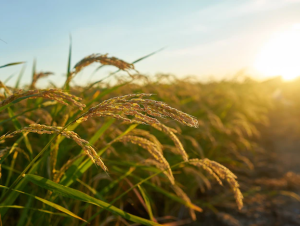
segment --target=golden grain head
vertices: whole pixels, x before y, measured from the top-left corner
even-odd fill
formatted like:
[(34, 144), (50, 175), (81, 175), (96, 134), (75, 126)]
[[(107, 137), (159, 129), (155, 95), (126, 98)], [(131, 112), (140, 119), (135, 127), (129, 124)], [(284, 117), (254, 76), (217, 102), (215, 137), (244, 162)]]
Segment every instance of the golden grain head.
[(223, 184), (221, 180), (217, 174), (209, 167), (205, 164), (203, 160), (197, 159), (189, 159), (188, 162), (192, 165), (199, 167), (206, 171), (209, 175), (213, 176), (220, 185), (224, 185)]
[(33, 76), (32, 82), (30, 86), (30, 89), (35, 89), (36, 82), (40, 79), (43, 78), (50, 76), (48, 75), (52, 75), (55, 73), (51, 72), (38, 72), (40, 73), (35, 73)]
[(130, 143), (135, 144), (143, 148), (149, 152), (154, 158), (155, 160), (159, 162), (164, 169), (165, 170), (167, 170), (170, 177), (172, 177), (171, 182), (172, 183), (174, 183), (174, 179), (173, 174), (171, 168), (169, 164), (159, 149), (158, 149), (156, 144), (146, 139), (140, 137), (129, 135), (127, 135), (117, 139), (117, 141), (126, 143)]
[(236, 179), (238, 178), (229, 170), (229, 169), (222, 165), (214, 161), (208, 160), (210, 159), (204, 158), (206, 159), (190, 159), (189, 162), (191, 164), (202, 168), (206, 171), (216, 179), (221, 186), (223, 184), (222, 183), (221, 179), (226, 180), (229, 184), (234, 194), (238, 209), (241, 209), (243, 206), (243, 196), (239, 188), (239, 185)]
[(126, 62), (122, 60), (115, 57), (108, 57), (108, 54), (100, 55), (102, 54), (93, 54), (84, 58), (80, 61), (74, 66), (74, 73), (78, 73), (79, 72), (85, 67), (95, 62), (100, 63), (103, 65), (109, 65), (114, 66), (120, 69), (120, 70), (127, 71), (131, 69), (134, 69), (134, 65)]
[[(113, 98), (106, 100), (99, 104), (94, 107), (90, 108), (88, 112), (80, 119), (77, 121), (84, 121), (91, 117), (97, 117), (109, 116), (124, 120), (125, 121), (143, 124), (160, 124), (158, 120), (152, 117), (159, 117), (164, 118), (168, 117), (186, 125), (192, 127), (198, 127), (198, 120), (195, 118), (183, 112), (171, 107), (166, 104), (162, 102), (143, 98), (147, 96), (151, 96), (152, 94), (143, 94), (132, 94)], [(134, 119), (129, 119), (125, 116), (134, 116)]]
[(131, 131), (130, 130), (130, 134), (143, 137), (149, 140), (155, 144), (156, 144), (157, 149), (161, 152), (162, 152), (162, 145), (159, 140), (158, 140), (156, 136), (153, 135), (149, 132), (145, 130), (139, 129), (135, 129)]
[(67, 137), (65, 138), (71, 139), (77, 143), (84, 151), (95, 164), (99, 166), (105, 171), (107, 171), (107, 168), (92, 146), (89, 145), (89, 142), (81, 138), (80, 138), (78, 134), (72, 131), (65, 129), (63, 131), (63, 127), (54, 126), (50, 126), (38, 124), (32, 124), (28, 127), (25, 127), (20, 130), (15, 131), (9, 134), (4, 135), (0, 137), (0, 141), (1, 140), (14, 137), (17, 134), (25, 132), (31, 133), (44, 134), (62, 134), (60, 135)]
[(143, 161), (143, 164), (147, 165), (151, 165), (154, 166), (160, 170), (163, 170), (163, 172), (169, 180), (171, 184), (175, 184), (175, 180), (173, 175), (171, 171), (171, 174), (169, 171), (165, 171), (165, 169), (166, 169), (164, 165), (157, 161), (152, 159), (147, 159)]
[(23, 99), (29, 98), (27, 99), (44, 98), (54, 100), (64, 105), (68, 105), (68, 102), (76, 106), (81, 110), (86, 106), (80, 102), (82, 99), (76, 96), (63, 91), (59, 89), (41, 89), (39, 90), (29, 90), (27, 91), (23, 90), (19, 90), (12, 94), (2, 101), (0, 103), (0, 107), (8, 104), (18, 99), (20, 99), (25, 98)]
[(182, 144), (178, 138), (173, 132), (173, 130), (169, 127), (168, 127), (163, 124), (159, 123), (160, 124), (152, 124), (150, 125), (157, 129), (167, 134), (169, 137), (174, 143), (178, 151), (178, 152), (182, 157), (184, 161), (188, 161), (188, 156)]

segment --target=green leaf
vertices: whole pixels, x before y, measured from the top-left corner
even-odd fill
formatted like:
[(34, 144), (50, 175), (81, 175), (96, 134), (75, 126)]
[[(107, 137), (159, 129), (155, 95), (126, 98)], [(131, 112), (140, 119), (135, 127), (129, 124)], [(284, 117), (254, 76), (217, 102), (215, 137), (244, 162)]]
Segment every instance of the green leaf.
[[(46, 213), (53, 215), (63, 216), (65, 217), (69, 217), (69, 215), (64, 214), (60, 213), (56, 213), (51, 211), (40, 209), (27, 207), (16, 205), (10, 205), (6, 206), (0, 206), (0, 208), (9, 208), (24, 209), (25, 212), (25, 209), (28, 213), (28, 210), (32, 210), (41, 212)], [(23, 225), (25, 224), (20, 224)]]
[(159, 225), (159, 224), (137, 216), (128, 213), (118, 208), (100, 200), (90, 196), (80, 191), (55, 183), (52, 181), (42, 177), (35, 175), (27, 174), (23, 176), (26, 178), (24, 179), (28, 180), (37, 185), (60, 195), (85, 202), (104, 208), (113, 213), (133, 222), (138, 223), (140, 223), (144, 225)]
[[(31, 160), (32, 158), (33, 152), (32, 147), (26, 133), (23, 132), (22, 135), (23, 133), (25, 145), (29, 153), (30, 157)], [(14, 113), (12, 109), (10, 108), (8, 108), (8, 110), (10, 118), (14, 118), (13, 121), (14, 125), (17, 130), (20, 130), (21, 129), (21, 125), (18, 120), (18, 119), (15, 118), (14, 117)]]
[(2, 68), (16, 65), (26, 63), (24, 62), (13, 62), (15, 63), (10, 63), (0, 66), (0, 68)]
[(6, 80), (5, 79), (3, 83), (6, 84), (12, 77), (16, 75), (15, 73), (13, 74), (11, 74)]
[[(46, 151), (43, 156), (38, 160), (37, 159), (43, 154), (42, 152), (48, 148), (53, 140), (55, 139), (56, 135), (54, 135), (50, 140), (43, 150), (39, 152), (39, 153), (29, 164), (23, 171), (15, 181), (16, 185), (15, 189), (19, 189), (21, 190), (27, 185), (27, 181), (25, 180), (19, 181), (19, 177), (23, 178), (22, 177), (21, 175), (26, 172), (27, 172), (28, 169), (30, 169), (28, 173), (35, 173), (39, 168), (40, 163), (46, 160), (47, 158), (47, 153), (53, 149)], [(5, 200), (0, 204), (5, 205), (12, 205), (14, 201), (15, 201), (19, 194), (14, 192), (12, 192), (8, 194), (2, 194), (2, 196), (6, 195), (4, 196), (6, 197)], [(74, 130), (79, 124), (77, 123), (75, 123), (71, 125), (69, 129), (72, 130)], [(4, 209), (0, 210), (0, 215), (4, 216), (7, 211), (7, 209)], [(57, 142), (58, 144), (62, 142), (65, 138), (63, 135)], [(3, 197), (1, 197), (1, 201), (2, 199)], [(36, 162), (33, 161), (37, 160)]]
[(156, 219), (154, 219), (152, 210), (149, 197), (147, 196), (145, 191), (140, 184), (139, 186), (138, 184), (138, 187), (141, 193), (146, 205), (150, 219), (150, 220), (154, 221)]
[(70, 89), (68, 80), (71, 74), (70, 71), (71, 73), (71, 63), (72, 47), (72, 38), (70, 34), (70, 38), (69, 53), (68, 57), (67, 70), (67, 77), (66, 75), (67, 79), (65, 84), (65, 88), (68, 92)]
[(28, 109), (18, 114), (16, 114), (12, 117), (10, 117), (7, 119), (1, 121), (0, 124), (0, 125), (11, 120), (12, 120), (17, 117), (20, 116), (24, 115), (25, 113), (33, 111), (40, 108), (46, 107), (48, 106), (57, 104), (57, 102), (55, 101), (48, 101), (46, 102), (45, 102), (33, 108)]
[[(138, 180), (140, 181), (136, 184), (132, 186), (117, 197), (115, 199), (110, 202), (110, 206), (125, 195), (136, 187), (146, 182), (150, 179), (158, 175), (164, 171), (166, 170), (162, 170), (144, 179)], [(101, 213), (104, 209), (102, 209), (99, 211), (91, 217), (88, 221), (90, 222), (91, 218), (92, 219), (97, 215)], [(181, 162), (176, 164), (170, 167), (173, 168), (180, 165), (183, 165), (181, 164), (185, 162)], [(86, 224), (84, 223), (83, 223), (82, 226)]]
[[(11, 189), (15, 192), (16, 192), (27, 195), (28, 196), (32, 197), (42, 202), (47, 205), (52, 207), (56, 209), (73, 217), (81, 220), (86, 222), (86, 221), (70, 211), (63, 207), (59, 205), (44, 199), (37, 196), (26, 193), (25, 192), (13, 189)], [(0, 188), (9, 189), (8, 187), (0, 185)], [(9, 205), (0, 205), (3, 206), (11, 206)]]
[(133, 64), (137, 63), (149, 57), (154, 55), (159, 52), (165, 49), (167, 47), (164, 47), (160, 49), (149, 54), (139, 58), (136, 60), (131, 63)]
[[(88, 169), (93, 165), (93, 163), (90, 158), (87, 158), (85, 161), (75, 168), (73, 166), (72, 170), (70, 166), (70, 172), (67, 171), (65, 175), (67, 176), (63, 178), (62, 179), (60, 183), (66, 186), (69, 186), (78, 178)], [(137, 124), (133, 124), (124, 132), (115, 139), (117, 139), (124, 136), (132, 130), (137, 126)], [(99, 157), (100, 156), (107, 150), (110, 145), (108, 145), (98, 152)]]
[(10, 150), (11, 151), (8, 151), (5, 155), (1, 157), (0, 162), (1, 165), (9, 154), (10, 155), (14, 150), (17, 145), (18, 147), (18, 144), (25, 138), (23, 136), (19, 138), (13, 145)]
[[(18, 154), (18, 152), (14, 152), (13, 157), (11, 161), (11, 163), (10, 168), (14, 169), (15, 164)], [(5, 185), (8, 186), (13, 172), (11, 169), (8, 173), (7, 179), (6, 180)]]
[(21, 79), (24, 73), (26, 66), (24, 65), (21, 70), (17, 80), (16, 83), (15, 88), (19, 88)]
[[(156, 51), (142, 57), (141, 57), (131, 63), (133, 64), (137, 63), (157, 53), (163, 50), (164, 49), (165, 49), (165, 47)], [(89, 87), (90, 88), (96, 84), (101, 82), (105, 79), (106, 79), (115, 74), (119, 72), (120, 71), (122, 70), (119, 69), (114, 72), (109, 74), (109, 75), (102, 79), (91, 84)], [(94, 74), (103, 67), (106, 65), (100, 65), (99, 67), (95, 69), (95, 70), (92, 74), (92, 75)]]
[(36, 59), (33, 60), (32, 73), (32, 81), (36, 72)]
[[(190, 202), (188, 202), (175, 195), (160, 187), (159, 187), (148, 181), (143, 182), (147, 185), (151, 186), (154, 189), (167, 197), (171, 199), (184, 205), (189, 208), (193, 209), (199, 212), (202, 212), (202, 209), (199, 207)], [(130, 176), (140, 181), (143, 180), (143, 179), (139, 177), (132, 174), (130, 174)], [(119, 168), (115, 166), (114, 165), (114, 170), (116, 170), (117, 172), (121, 172), (123, 171)]]
[(130, 167), (130, 168), (127, 172), (117, 179), (116, 179), (110, 183), (109, 184), (109, 185), (105, 187), (99, 192), (101, 195), (105, 194), (109, 191), (115, 186), (122, 180), (130, 175), (136, 168), (134, 167)]
[[(1, 201), (1, 205), (12, 205), (19, 195), (19, 193), (13, 191), (8, 194), (4, 194), (4, 191), (2, 194), (1, 199), (3, 198), (2, 196), (5, 196), (5, 199), (2, 203)], [(29, 173), (35, 173), (39, 168), (39, 166), (41, 162), (46, 160), (47, 156), (45, 155), (35, 163), (29, 171)], [(27, 180), (22, 180), (21, 182), (17, 184), (15, 188), (16, 190), (20, 190), (24, 189), (28, 182)], [(0, 215), (3, 216), (5, 215), (8, 209), (4, 208), (5, 209), (0, 209)]]
[(111, 119), (108, 121), (102, 126), (101, 127), (93, 136), (89, 141), (90, 144), (92, 145), (96, 144), (95, 143), (104, 133), (112, 124), (114, 121), (115, 123), (115, 119), (113, 119), (115, 118)]
[[(22, 213), (18, 221), (18, 222), (17, 226), (21, 226), (26, 225), (26, 221), (28, 214), (28, 213), (30, 209), (31, 204), (32, 206), (33, 199), (34, 198), (30, 197), (26, 204), (26, 205), (22, 211)], [(6, 205), (9, 206), (14, 206), (12, 205)]]
[(104, 199), (98, 191), (97, 193), (97, 190), (93, 188), (89, 185), (79, 179), (76, 180), (76, 181), (83, 185), (85, 187), (96, 197), (100, 199)]
[(33, 94), (31, 95), (30, 95), (18, 98), (19, 99), (16, 99), (10, 103), (1, 107), (0, 106), (0, 111), (2, 111), (6, 109), (12, 105), (21, 101), (28, 98), (33, 97), (39, 95), (37, 94)]
[[(82, 158), (77, 159), (69, 168), (61, 180), (60, 184), (64, 184), (65, 185), (62, 181), (69, 181), (73, 176), (76, 171), (77, 171), (78, 167), (82, 161), (83, 161), (84, 157), (80, 157)], [(89, 142), (92, 146), (104, 133), (112, 124), (115, 120), (116, 119), (111, 119), (105, 123), (94, 135), (89, 141)], [(82, 149), (80, 153), (82, 153), (84, 152)]]

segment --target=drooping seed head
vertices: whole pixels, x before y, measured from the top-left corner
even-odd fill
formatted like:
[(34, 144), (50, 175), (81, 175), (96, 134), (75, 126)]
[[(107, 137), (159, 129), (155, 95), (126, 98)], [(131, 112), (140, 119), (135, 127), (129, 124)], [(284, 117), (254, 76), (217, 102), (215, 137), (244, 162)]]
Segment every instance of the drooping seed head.
[(68, 105), (68, 101), (69, 102), (81, 109), (82, 111), (85, 106), (86, 105), (79, 102), (82, 99), (76, 96), (62, 91), (63, 90), (57, 89), (41, 89), (39, 90), (27, 90), (29, 91), (19, 90), (17, 91), (0, 102), (0, 107), (4, 106), (18, 99), (32, 99), (41, 97), (44, 98), (54, 100), (61, 104)]
[(52, 75), (55, 73), (51, 72), (40, 72), (38, 73), (34, 73), (32, 80), (32, 82), (30, 86), (30, 89), (35, 89), (36, 82), (40, 79), (43, 78), (50, 76), (48, 75)]
[(243, 196), (239, 188), (239, 185), (236, 179), (238, 178), (229, 170), (229, 169), (222, 165), (214, 161), (208, 160), (210, 159), (204, 158), (206, 159), (190, 159), (189, 162), (190, 164), (201, 167), (214, 177), (218, 182), (222, 185), (221, 179), (226, 180), (229, 184), (234, 194), (237, 205), (239, 210), (243, 207)]
[(125, 71), (127, 70), (134, 69), (134, 65), (126, 62), (122, 60), (115, 57), (108, 57), (108, 54), (100, 55), (102, 54), (93, 54), (84, 58), (80, 61), (74, 66), (74, 72), (77, 73), (80, 71), (85, 67), (95, 62), (101, 63), (103, 65), (111, 65), (116, 67), (120, 69)]
[(126, 143), (130, 143), (135, 144), (147, 150), (154, 158), (160, 165), (162, 167), (166, 170), (167, 170), (170, 178), (173, 178), (170, 180), (173, 185), (174, 183), (174, 178), (172, 173), (171, 168), (169, 164), (161, 152), (154, 143), (146, 139), (139, 137), (130, 135), (126, 135), (116, 140), (117, 141)]
[(4, 135), (0, 137), (0, 141), (1, 139), (3, 140), (7, 138), (11, 138), (15, 136), (16, 134), (25, 132), (29, 133), (48, 134), (62, 134), (60, 135), (67, 137), (65, 138), (71, 139), (77, 143), (84, 151), (95, 164), (99, 166), (105, 171), (107, 171), (107, 168), (92, 146), (89, 143), (89, 142), (81, 138), (80, 138), (78, 134), (72, 131), (65, 129), (63, 131), (63, 127), (54, 126), (50, 126), (38, 124), (32, 124), (28, 127), (25, 127), (20, 130), (15, 131), (9, 134)]
[[(91, 117), (97, 117), (109, 116), (124, 120), (125, 121), (143, 124), (160, 124), (158, 120), (152, 117), (159, 117), (164, 118), (168, 117), (173, 119), (188, 126), (194, 127), (198, 127), (198, 120), (195, 118), (183, 112), (171, 107), (166, 104), (162, 102), (148, 99), (143, 99), (143, 97), (150, 96), (153, 94), (145, 94), (133, 94), (112, 98), (104, 101), (94, 107), (90, 108), (88, 112), (84, 116), (77, 121), (79, 122), (84, 121)], [(127, 116), (133, 116), (135, 119), (128, 119)]]

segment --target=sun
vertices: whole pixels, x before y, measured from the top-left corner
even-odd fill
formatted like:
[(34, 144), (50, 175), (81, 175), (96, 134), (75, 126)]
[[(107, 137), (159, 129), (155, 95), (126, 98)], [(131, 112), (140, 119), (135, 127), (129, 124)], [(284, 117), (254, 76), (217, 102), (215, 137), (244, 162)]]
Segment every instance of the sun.
[(254, 65), (257, 70), (263, 74), (268, 76), (272, 76), (281, 75), (284, 80), (292, 80), (300, 75), (300, 24), (295, 24), (293, 28), (281, 33), (276, 35), (266, 44), (258, 55)]

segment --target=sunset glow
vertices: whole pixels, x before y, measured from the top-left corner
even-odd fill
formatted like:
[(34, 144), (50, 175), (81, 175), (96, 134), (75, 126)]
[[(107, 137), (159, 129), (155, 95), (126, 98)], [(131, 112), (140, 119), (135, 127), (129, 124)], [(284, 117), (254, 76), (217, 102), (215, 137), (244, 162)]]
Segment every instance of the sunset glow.
[(300, 75), (300, 30), (299, 25), (296, 25), (291, 29), (276, 35), (263, 47), (256, 60), (255, 64), (255, 68), (264, 75), (271, 76), (281, 75), (284, 80), (292, 80)]

